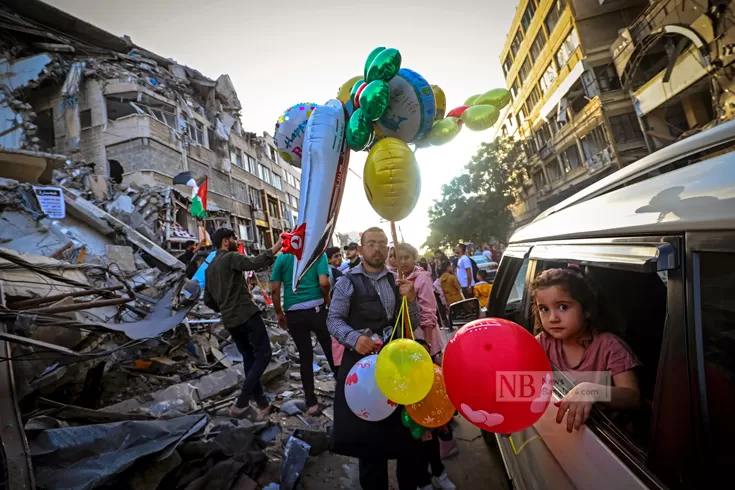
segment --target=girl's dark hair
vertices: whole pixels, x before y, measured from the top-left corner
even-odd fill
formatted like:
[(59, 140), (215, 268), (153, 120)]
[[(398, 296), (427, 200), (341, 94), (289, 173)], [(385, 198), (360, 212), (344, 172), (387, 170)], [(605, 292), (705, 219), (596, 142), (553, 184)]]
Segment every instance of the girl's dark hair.
[(415, 260), (417, 257), (417, 250), (411, 245), (407, 243), (403, 242), (399, 244), (398, 244), (396, 248), (403, 251), (408, 252)]
[(576, 301), (580, 304), (585, 316), (587, 327), (587, 332), (591, 335), (614, 330), (612, 317), (608, 311), (607, 302), (598, 288), (581, 270), (576, 268), (558, 268), (545, 270), (535, 278), (531, 286), (532, 296), (532, 307), (534, 319), (534, 334), (542, 333), (544, 335), (548, 335), (543, 328), (536, 301), (536, 291), (556, 286), (564, 289)]
[(446, 261), (442, 261), (440, 267), (441, 267), (441, 271), (442, 273), (446, 272), (447, 268), (451, 265), (451, 262), (447, 260)]

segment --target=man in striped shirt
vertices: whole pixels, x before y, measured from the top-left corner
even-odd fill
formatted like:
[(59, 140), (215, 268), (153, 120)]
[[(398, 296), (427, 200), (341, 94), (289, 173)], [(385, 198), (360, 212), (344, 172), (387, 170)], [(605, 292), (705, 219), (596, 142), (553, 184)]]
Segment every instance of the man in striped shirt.
[[(338, 376), (334, 408), (334, 424), (331, 443), (333, 452), (359, 459), (360, 484), (363, 490), (388, 490), (388, 459), (397, 459), (397, 475), (400, 489), (415, 489), (422, 470), (419, 456), (421, 452), (420, 442), (416, 441), (401, 423), (400, 408), (387, 418), (377, 422), (364, 420), (353, 413), (346, 402), (344, 389), (350, 369), (363, 357), (377, 352), (380, 346), (371, 337), (377, 336), (386, 342), (385, 331), (390, 336), (404, 295), (407, 299), (409, 315), (413, 327), (418, 328), (420, 321), (420, 311), (413, 282), (397, 278), (387, 269), (385, 264), (388, 254), (388, 238), (380, 228), (370, 228), (362, 234), (360, 251), (362, 255), (362, 262), (347, 273), (336, 284), (327, 320), (328, 330), (345, 348)], [(348, 381), (360, 383), (355, 376)], [(402, 336), (399, 330), (395, 338)]]

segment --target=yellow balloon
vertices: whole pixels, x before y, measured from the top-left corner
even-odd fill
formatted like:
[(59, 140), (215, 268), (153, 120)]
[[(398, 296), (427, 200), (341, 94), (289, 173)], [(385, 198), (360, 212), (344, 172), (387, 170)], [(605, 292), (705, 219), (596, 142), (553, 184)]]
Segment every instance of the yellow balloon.
[(454, 117), (448, 117), (439, 121), (435, 121), (431, 129), (426, 138), (432, 146), (440, 146), (453, 140), (459, 133), (461, 129), (458, 123), (458, 119)]
[(463, 105), (466, 106), (472, 106), (475, 100), (483, 94), (477, 94), (472, 96), (471, 96), (467, 99), (466, 100)]
[(498, 89), (493, 89), (483, 94), (474, 100), (472, 105), (491, 105), (500, 110), (509, 104), (511, 100), (511, 95), (509, 91), (503, 88), (496, 88)]
[(421, 184), (420, 171), (414, 155), (406, 143), (396, 138), (387, 137), (375, 143), (366, 160), (363, 177), (364, 187), (368, 200), (375, 211), (383, 218), (390, 221), (400, 221), (409, 215), (414, 208), (419, 198)]
[(436, 105), (436, 113), (435, 120), (443, 119), (446, 112), (446, 96), (442, 89), (437, 85), (431, 85), (432, 90), (434, 94)]
[(430, 357), (425, 348), (413, 340), (409, 339), (398, 339), (390, 342), (381, 349), (376, 362), (375, 375), (377, 384), (382, 393), (390, 400), (399, 404), (410, 405), (423, 400), (429, 393), (434, 383), (434, 366)]
[(342, 102), (346, 104), (349, 99), (351, 91), (354, 85), (358, 81), (362, 79), (362, 76), (355, 76), (343, 84), (339, 89), (336, 98)]
[(498, 119), (500, 113), (498, 109), (491, 105), (477, 105), (469, 108), (462, 114), (461, 119), (471, 131), (482, 131), (488, 129), (493, 126)]

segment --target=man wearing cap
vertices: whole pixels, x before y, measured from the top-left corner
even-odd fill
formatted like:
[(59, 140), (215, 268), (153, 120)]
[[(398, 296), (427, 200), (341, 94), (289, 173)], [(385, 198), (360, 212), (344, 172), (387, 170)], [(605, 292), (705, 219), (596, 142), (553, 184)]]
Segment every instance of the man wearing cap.
[(347, 272), (360, 264), (361, 260), (358, 248), (358, 243), (352, 242), (344, 247), (348, 261), (343, 263), (340, 267), (340, 271), (344, 273)]
[(275, 254), (281, 249), (282, 244), (280, 240), (269, 250), (259, 256), (247, 257), (238, 253), (238, 240), (232, 229), (220, 228), (214, 233), (213, 240), (217, 253), (205, 272), (206, 276), (204, 296), (204, 303), (216, 311), (221, 312), (223, 325), (229, 332), (243, 358), (243, 366), (246, 375), (240, 396), (229, 410), (229, 415), (233, 417), (245, 416), (250, 408), (249, 403), (253, 398), (261, 411), (251, 418), (259, 419), (268, 412), (270, 406), (259, 380), (270, 362), (271, 354), (270, 343), (259, 307), (255, 304), (247, 286), (243, 272), (263, 269), (273, 263)]

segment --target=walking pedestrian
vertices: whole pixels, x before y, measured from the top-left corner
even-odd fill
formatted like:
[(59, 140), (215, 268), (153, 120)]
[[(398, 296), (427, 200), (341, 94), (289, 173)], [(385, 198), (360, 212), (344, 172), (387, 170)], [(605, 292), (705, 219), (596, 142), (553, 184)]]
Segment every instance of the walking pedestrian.
[(392, 415), (379, 422), (367, 421), (355, 415), (349, 408), (345, 399), (344, 387), (347, 376), (352, 366), (364, 356), (375, 353), (379, 345), (370, 338), (375, 335), (387, 341), (401, 306), (401, 295), (408, 299), (408, 310), (412, 325), (416, 327), (420, 324), (420, 311), (413, 282), (398, 278), (386, 268), (388, 241), (386, 234), (378, 227), (367, 229), (362, 235), (360, 251), (364, 261), (348, 273), (337, 284), (329, 311), (327, 324), (330, 332), (345, 348), (336, 389), (334, 409), (334, 423), (331, 443), (333, 453), (359, 458), (359, 477), (362, 490), (387, 490), (389, 486), (388, 469), (388, 460), (397, 458), (397, 477), (400, 490), (416, 490), (420, 471), (421, 445), (402, 424), (400, 410), (394, 411)]
[[(260, 380), (271, 359), (270, 343), (260, 309), (255, 304), (245, 281), (243, 272), (263, 269), (273, 263), (275, 254), (280, 251), (282, 244), (280, 240), (269, 250), (263, 254), (253, 257), (247, 257), (238, 253), (238, 240), (233, 230), (221, 227), (214, 234), (213, 243), (218, 251), (206, 271), (204, 298), (204, 304), (221, 313), (223, 325), (229, 332), (243, 358), (243, 365), (246, 376), (239, 397), (229, 411), (229, 415), (235, 417), (249, 416), (256, 420), (261, 419), (270, 411), (270, 405), (264, 393)], [(257, 404), (259, 411), (253, 412), (249, 404), (252, 399)]]
[(474, 297), (473, 287), (475, 283), (473, 272), (472, 262), (467, 254), (467, 246), (460, 242), (455, 249), (458, 259), (456, 275), (462, 289), (465, 298), (470, 298)]
[[(308, 409), (307, 414), (313, 416), (318, 415), (324, 407), (319, 405), (314, 386), (313, 361), (314, 354), (312, 345), (311, 332), (314, 332), (327, 358), (332, 372), (335, 370), (332, 353), (331, 339), (326, 326), (327, 312), (326, 306), (330, 301), (330, 291), (329, 268), (326, 253), (303, 275), (296, 292), (293, 291), (293, 274), (296, 257), (289, 254), (282, 254), (276, 259), (270, 279), (272, 297), (279, 325), (291, 334), (299, 354), (300, 373)], [(283, 284), (283, 307), (281, 303), (281, 288)]]

